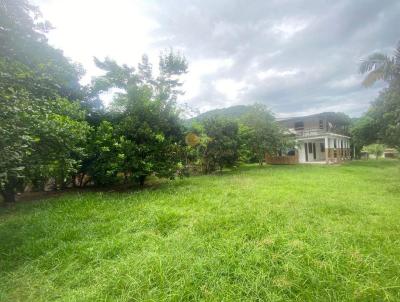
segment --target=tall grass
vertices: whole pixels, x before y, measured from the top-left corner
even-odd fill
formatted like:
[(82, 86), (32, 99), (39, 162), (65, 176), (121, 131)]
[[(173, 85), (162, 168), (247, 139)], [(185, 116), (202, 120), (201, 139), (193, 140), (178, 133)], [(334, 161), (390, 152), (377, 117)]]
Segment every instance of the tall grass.
[(193, 177), (166, 183), (146, 190), (121, 193), (71, 193), (58, 198), (17, 204), (14, 208), (0, 209), (0, 301), (254, 301), (400, 301), (400, 164), (396, 161), (372, 161), (346, 164), (339, 166), (248, 166), (222, 175)]

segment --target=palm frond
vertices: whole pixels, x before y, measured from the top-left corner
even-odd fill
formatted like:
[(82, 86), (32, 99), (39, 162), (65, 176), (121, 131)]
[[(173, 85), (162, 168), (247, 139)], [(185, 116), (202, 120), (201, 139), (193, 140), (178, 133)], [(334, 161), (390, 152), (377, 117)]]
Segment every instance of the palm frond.
[(394, 54), (395, 59), (397, 67), (398, 66), (400, 66), (400, 42), (399, 42)]
[(385, 79), (384, 78), (384, 73), (382, 69), (376, 69), (368, 73), (368, 74), (365, 78), (362, 83), (363, 86), (368, 87), (372, 86), (376, 81)]
[(389, 61), (390, 61), (390, 57), (381, 53), (375, 53), (367, 57), (367, 59), (362, 60), (359, 69), (360, 73), (365, 73), (378, 68)]

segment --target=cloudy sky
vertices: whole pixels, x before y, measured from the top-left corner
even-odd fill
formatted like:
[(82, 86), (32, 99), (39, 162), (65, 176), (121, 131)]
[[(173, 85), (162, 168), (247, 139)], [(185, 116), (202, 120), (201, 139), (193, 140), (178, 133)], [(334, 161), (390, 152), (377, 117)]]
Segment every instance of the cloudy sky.
[(159, 51), (170, 47), (182, 51), (189, 61), (189, 72), (185, 78), (185, 96), (180, 100), (201, 111), (241, 104), (264, 103), (280, 117), (328, 111), (341, 111), (356, 117), (368, 108), (368, 104), (373, 101), (384, 84), (380, 83), (369, 89), (361, 87), (362, 76), (357, 73), (360, 59), (375, 51), (391, 54), (400, 37), (400, 0), (316, 0), (312, 1), (276, 0), (137, 0), (34, 0), (46, 18), (56, 27), (49, 35), (49, 41), (53, 45), (64, 50), (65, 54), (73, 60), (82, 63), (88, 72), (83, 81), (89, 81), (90, 77), (99, 74), (93, 63), (93, 56), (114, 58), (120, 63), (136, 65), (143, 53), (147, 53), (156, 65)]

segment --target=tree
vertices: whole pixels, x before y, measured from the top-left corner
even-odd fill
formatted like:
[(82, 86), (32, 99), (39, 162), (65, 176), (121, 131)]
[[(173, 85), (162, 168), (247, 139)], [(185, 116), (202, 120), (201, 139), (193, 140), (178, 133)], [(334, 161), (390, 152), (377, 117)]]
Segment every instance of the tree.
[(207, 173), (214, 171), (218, 168), (221, 170), (225, 167), (232, 167), (238, 164), (237, 163), (239, 158), (239, 127), (237, 122), (220, 118), (214, 117), (203, 122), (204, 132), (205, 136), (203, 136), (201, 145), (200, 145), (202, 157), (203, 170)]
[(105, 75), (94, 79), (91, 90), (101, 92), (116, 88), (120, 89), (110, 106), (110, 115), (120, 142), (123, 156), (122, 169), (126, 179), (129, 177), (143, 185), (148, 175), (154, 174), (161, 177), (174, 177), (181, 161), (180, 150), (183, 140), (183, 131), (175, 102), (177, 94), (181, 94), (179, 76), (187, 71), (187, 64), (185, 58), (179, 54), (176, 54), (172, 51), (160, 55), (160, 76), (154, 79), (152, 75), (151, 68), (148, 58), (144, 55), (136, 73), (135, 68), (124, 65), (120, 66), (114, 61), (107, 58), (103, 61), (95, 60), (96, 65), (105, 71)]
[(374, 143), (383, 143), (391, 147), (400, 148), (400, 43), (393, 57), (382, 54), (373, 54), (360, 64), (360, 71), (363, 73), (369, 72), (364, 81), (365, 86), (371, 85), (378, 80), (383, 80), (388, 82), (389, 86), (380, 93), (376, 101), (372, 103), (367, 113), (353, 126), (352, 133), (354, 137), (354, 141), (359, 145), (366, 145)]
[[(375, 142), (381, 142), (391, 147), (400, 148), (400, 92), (394, 89), (389, 88), (380, 93), (377, 99), (371, 106), (366, 114), (365, 119), (369, 119), (369, 124), (364, 125), (364, 132), (371, 131), (370, 135), (375, 136)], [(374, 140), (366, 140), (366, 143), (370, 143)]]
[(370, 154), (374, 154), (375, 158), (378, 160), (380, 156), (382, 156), (383, 153), (385, 149), (385, 146), (381, 144), (370, 144), (372, 145), (365, 146), (363, 149), (363, 151), (365, 151), (369, 153)]
[(254, 154), (259, 164), (262, 165), (264, 161), (266, 152), (272, 155), (278, 155), (283, 150), (289, 147), (293, 147), (294, 143), (283, 131), (275, 121), (275, 119), (271, 112), (263, 105), (259, 104), (255, 104), (249, 112), (244, 117), (242, 121), (245, 126), (242, 131), (243, 143), (245, 144), (252, 154)]
[(351, 127), (350, 132), (351, 134), (353, 147), (355, 148), (356, 154), (360, 155), (359, 154), (364, 146), (375, 142), (379, 140), (378, 133), (377, 125), (372, 117), (368, 116), (369, 115), (364, 115), (354, 121)]
[(0, 191), (6, 201), (14, 201), (14, 194), (18, 187), (30, 182), (38, 186), (50, 177), (56, 177), (61, 188), (66, 184), (66, 180), (76, 169), (79, 164), (83, 151), (81, 147), (89, 127), (83, 120), (85, 113), (76, 100), (82, 101), (84, 94), (79, 83), (83, 70), (79, 65), (73, 64), (58, 50), (48, 45), (45, 34), (52, 28), (48, 22), (41, 22), (40, 13), (36, 7), (31, 5), (26, 0), (3, 0), (0, 6), (0, 129), (1, 136), (0, 149)]
[(48, 44), (45, 34), (49, 32), (52, 28), (48, 21), (40, 21), (41, 14), (37, 7), (30, 4), (25, 0), (2, 0), (0, 7), (0, 71), (0, 82), (3, 87), (12, 87), (16, 90), (23, 89), (27, 91), (36, 97), (43, 97), (52, 98), (59, 96), (65, 97), (71, 99), (83, 99), (83, 93), (79, 81), (84, 72), (81, 66), (76, 64), (72, 64), (68, 59), (64, 57), (62, 51), (55, 49)]
[(124, 157), (123, 166), (123, 170), (125, 174), (130, 176), (142, 186), (145, 180), (148, 175), (155, 174), (161, 177), (173, 177), (178, 168), (178, 164), (181, 159), (178, 155), (180, 146), (183, 140), (183, 133), (181, 124), (175, 106), (171, 103), (156, 99), (152, 99), (151, 91), (145, 87), (131, 87), (127, 95), (116, 99), (113, 104), (113, 109), (117, 120), (116, 125), (118, 135), (123, 137), (122, 146)]
[(168, 51), (166, 51), (160, 54), (159, 59), (159, 66), (160, 74), (157, 79), (155, 83), (156, 93), (156, 98), (162, 100), (167, 101), (171, 101), (175, 102), (178, 96), (184, 94), (180, 89), (183, 84), (180, 80), (180, 76), (186, 73), (188, 68), (188, 64), (185, 57), (180, 53), (176, 53), (171, 49)]
[(1, 99), (0, 108), (0, 134), (1, 138), (0, 143), (0, 190), (5, 201), (10, 202), (16, 201), (14, 195), (18, 180), (22, 175), (24, 168), (24, 159), (29, 152), (29, 147), (35, 138), (30, 135), (29, 128), (34, 127), (34, 121), (30, 115), (35, 113), (35, 108), (29, 107), (29, 99), (26, 93), (18, 93), (10, 89), (9, 91), (0, 90)]
[(0, 133), (2, 138), (0, 144), (0, 191), (6, 201), (12, 203), (15, 199), (14, 195), (19, 184), (29, 182), (40, 183), (53, 176), (59, 180), (60, 188), (64, 186), (69, 175), (75, 171), (83, 151), (81, 146), (84, 142), (89, 126), (83, 120), (84, 114), (78, 103), (72, 103), (68, 100), (59, 98), (55, 100), (51, 100), (35, 98), (23, 90), (15, 91), (11, 88), (7, 90), (0, 90)]
[(381, 80), (385, 81), (389, 83), (398, 82), (400, 78), (400, 43), (399, 43), (395, 52), (394, 56), (391, 57), (385, 54), (379, 53), (375, 53), (369, 56), (363, 60), (359, 67), (360, 73), (368, 73), (363, 82), (366, 87), (372, 86), (376, 81)]
[(89, 180), (93, 181), (95, 185), (105, 186), (114, 184), (118, 182), (118, 173), (122, 171), (122, 166), (125, 156), (122, 150), (122, 141), (117, 135), (113, 125), (110, 121), (103, 120), (98, 127), (93, 130), (89, 135), (86, 150), (87, 154), (83, 161), (79, 176), (79, 186), (85, 186)]
[(149, 60), (148, 56), (144, 54), (142, 57), (142, 61), (138, 64), (138, 71), (139, 75), (138, 76), (140, 81), (144, 84), (153, 85), (154, 83), (153, 75), (152, 70), (152, 65), (149, 61)]

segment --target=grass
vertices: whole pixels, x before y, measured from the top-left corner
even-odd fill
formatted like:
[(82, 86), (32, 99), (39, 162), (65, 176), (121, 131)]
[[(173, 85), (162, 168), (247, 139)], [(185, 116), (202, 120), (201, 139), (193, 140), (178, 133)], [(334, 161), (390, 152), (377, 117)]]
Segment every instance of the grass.
[(201, 176), (170, 182), (142, 191), (119, 193), (70, 193), (57, 198), (18, 204), (14, 207), (0, 209), (0, 301), (275, 301), (400, 301), (400, 161), (371, 161), (350, 163), (339, 166), (249, 166), (217, 176)]

